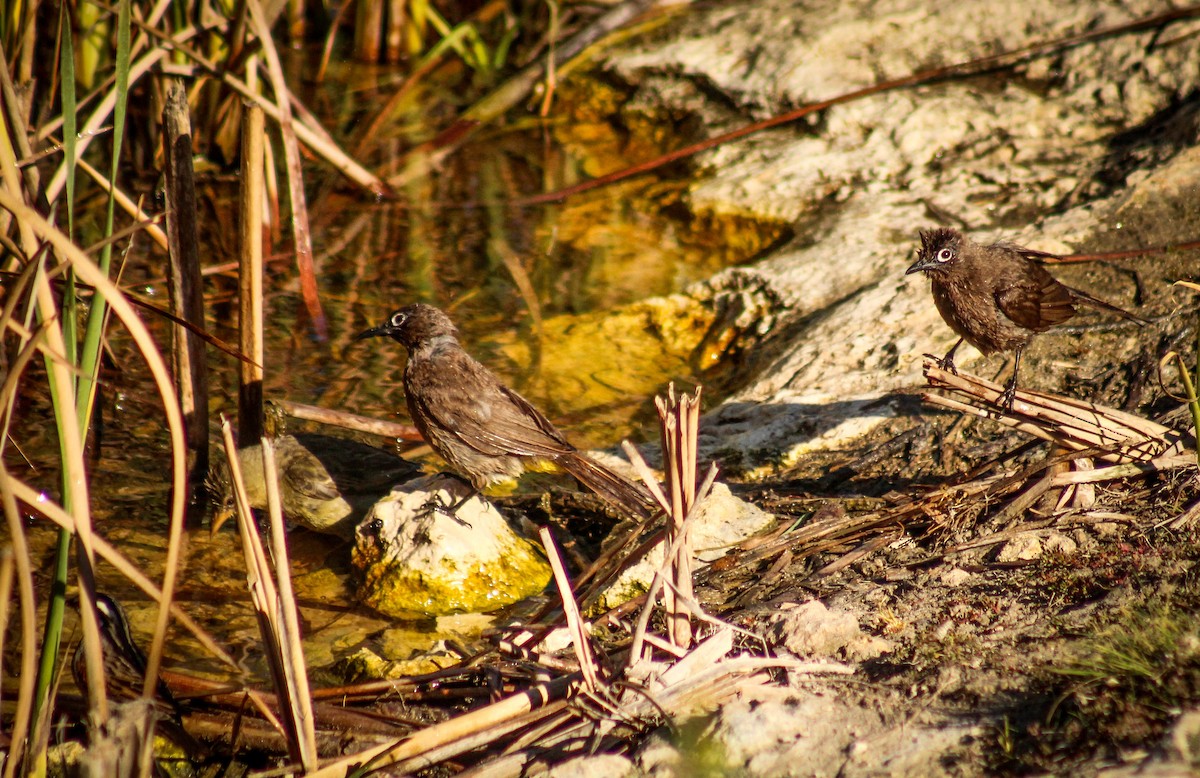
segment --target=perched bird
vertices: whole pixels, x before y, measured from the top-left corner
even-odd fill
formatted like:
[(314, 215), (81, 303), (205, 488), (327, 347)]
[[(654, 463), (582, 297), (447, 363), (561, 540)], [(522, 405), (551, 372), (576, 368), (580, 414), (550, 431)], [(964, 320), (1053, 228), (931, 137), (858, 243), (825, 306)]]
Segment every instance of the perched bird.
[(981, 246), (949, 227), (920, 232), (921, 246), (916, 260), (905, 273), (923, 272), (929, 277), (935, 304), (943, 319), (961, 337), (938, 363), (945, 369), (954, 372), (953, 354), (964, 339), (985, 354), (1015, 351), (1014, 370), (999, 403), (1011, 412), (1022, 352), (1034, 335), (1071, 318), (1079, 305), (1094, 307), (1142, 324), (1146, 321), (1124, 310), (1057, 281), (1037, 260), (1054, 255), (1004, 243)]
[[(281, 508), (290, 522), (313, 530), (349, 538), (372, 505), (387, 494), (393, 486), (416, 477), (421, 471), (420, 466), (382, 449), (349, 439), (324, 435), (303, 433), (294, 435), (280, 435), (273, 440), (280, 483)], [(238, 458), (251, 508), (266, 508), (266, 490), (261, 445), (256, 444), (238, 450)], [(219, 499), (221, 509), (213, 520), (214, 528), (222, 522), (233, 501), (227, 462), (220, 461), (209, 475), (209, 487)]]
[(607, 501), (634, 516), (645, 517), (653, 511), (654, 501), (646, 488), (618, 474), (576, 449), (553, 424), (524, 398), (503, 384), (490, 370), (470, 356), (460, 345), (457, 328), (445, 313), (431, 305), (415, 303), (395, 311), (383, 324), (360, 333), (356, 339), (388, 335), (406, 348), (409, 355), (403, 376), (408, 409), (413, 422), (429, 445), (478, 491), (496, 482), (520, 476), (527, 460), (548, 460), (562, 467), (582, 484)]
[[(141, 698), (147, 667), (145, 654), (133, 639), (125, 612), (121, 605), (109, 595), (97, 592), (95, 606), (103, 660), (106, 694), (114, 703), (127, 703)], [(202, 755), (205, 750), (183, 727), (180, 705), (160, 677), (156, 682), (151, 708), (158, 723), (160, 733), (192, 755)], [(74, 652), (71, 668), (77, 687), (86, 694), (88, 689), (85, 651), (81, 643)], [(80, 606), (79, 599), (74, 597), (69, 602), (77, 611)]]

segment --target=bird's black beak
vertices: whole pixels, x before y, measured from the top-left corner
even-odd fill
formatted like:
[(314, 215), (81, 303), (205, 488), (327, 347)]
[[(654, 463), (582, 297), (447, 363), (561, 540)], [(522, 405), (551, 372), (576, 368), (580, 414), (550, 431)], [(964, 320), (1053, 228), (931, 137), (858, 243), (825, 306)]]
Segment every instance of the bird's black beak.
[(394, 331), (388, 322), (384, 324), (364, 330), (354, 337), (355, 342), (356, 341), (372, 337), (388, 336)]
[(940, 266), (936, 259), (932, 259), (928, 257), (919, 257), (906, 271), (905, 276), (917, 272), (925, 271), (933, 267)]

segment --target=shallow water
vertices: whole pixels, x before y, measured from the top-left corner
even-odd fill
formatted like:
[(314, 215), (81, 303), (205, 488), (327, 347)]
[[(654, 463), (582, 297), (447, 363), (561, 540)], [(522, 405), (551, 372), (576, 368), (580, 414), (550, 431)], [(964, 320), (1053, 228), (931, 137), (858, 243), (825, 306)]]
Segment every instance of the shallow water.
[[(265, 396), (405, 421), (401, 388), (402, 348), (388, 340), (353, 344), (353, 336), (407, 302), (422, 300), (448, 309), (461, 327), (467, 348), (541, 408), (581, 446), (610, 446), (625, 437), (655, 440), (658, 431), (638, 427), (650, 414), (654, 389), (626, 392), (592, 367), (594, 354), (620, 346), (598, 335), (592, 345), (563, 356), (541, 334), (571, 329), (573, 316), (589, 316), (654, 296), (670, 294), (748, 257), (758, 244), (750, 239), (729, 250), (722, 226), (696, 223), (687, 216), (683, 183), (645, 177), (570, 199), (564, 204), (525, 209), (505, 204), (519, 197), (555, 189), (653, 155), (653, 142), (621, 134), (578, 87), (556, 106), (556, 119), (484, 131), (431, 176), (408, 185), (390, 202), (370, 202), (319, 166), (309, 165), (307, 187), (319, 289), (328, 323), (328, 340), (318, 340), (304, 316), (286, 237), (276, 243), (266, 282), (267, 346)], [(158, 399), (126, 334), (114, 330), (110, 344), (115, 364), (104, 372), (101, 425), (90, 466), (96, 527), (153, 578), (161, 577), (169, 471), (168, 451)], [(293, 535), (292, 559), (311, 666), (324, 665), (364, 645), (399, 656), (428, 647), (436, 638), (429, 625), (386, 630), (390, 623), (355, 605), (347, 568), (348, 546), (302, 531)], [(245, 593), (244, 564), (236, 535), (228, 528), (211, 539), (204, 529), (192, 538), (178, 598), (223, 642), (245, 657), (247, 673), (263, 677), (256, 627)], [(8, 450), (14, 474), (54, 493), (57, 456), (40, 366), (33, 366), (26, 381), (15, 437), (29, 463)], [(360, 69), (346, 68), (355, 81), (331, 82), (305, 97), (331, 128), (346, 127), (349, 137), (366, 119), (334, 115), (335, 109), (368, 118), (388, 95), (387, 80), (364, 85)], [(232, 259), (235, 183), (227, 175), (201, 180), (201, 251), (207, 265)], [(125, 284), (164, 306), (163, 257), (147, 240), (137, 240), (123, 270)], [(433, 135), (418, 119), (438, 113), (415, 105), (362, 158), (383, 168), (412, 143)], [(236, 344), (233, 274), (217, 274), (206, 282), (207, 325), (212, 335)], [(236, 413), (235, 360), (209, 348), (213, 416)], [(154, 619), (137, 592), (109, 569), (100, 570), (100, 585), (127, 602), (136, 633), (143, 637)], [(168, 648), (168, 665), (223, 673), (198, 645), (179, 632)], [(647, 357), (647, 364), (628, 367), (658, 377), (641, 385), (694, 381), (686, 360)], [(30, 531), (40, 569), (48, 570), (54, 530), (36, 519)], [(148, 320), (159, 343), (167, 343), (165, 322)], [(589, 388), (594, 386), (608, 392), (598, 404)]]

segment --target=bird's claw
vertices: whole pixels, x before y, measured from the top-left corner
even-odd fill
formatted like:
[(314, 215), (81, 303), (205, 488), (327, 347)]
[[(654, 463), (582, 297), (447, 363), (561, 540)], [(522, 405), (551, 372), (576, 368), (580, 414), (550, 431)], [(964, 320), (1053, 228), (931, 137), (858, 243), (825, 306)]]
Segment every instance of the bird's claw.
[(1012, 414), (1016, 393), (1016, 388), (1015, 383), (1009, 383), (999, 397), (997, 403), (1007, 413)]
[(436, 491), (428, 498), (422, 506), (419, 515), (424, 517), (439, 513), (471, 529), (471, 524), (458, 516), (458, 509), (475, 495), (469, 496), (450, 505), (444, 503), (441, 496), (441, 491)]
[(930, 353), (926, 353), (922, 355), (941, 369), (951, 373), (956, 376), (958, 375), (953, 359), (951, 355), (947, 355), (942, 358)]

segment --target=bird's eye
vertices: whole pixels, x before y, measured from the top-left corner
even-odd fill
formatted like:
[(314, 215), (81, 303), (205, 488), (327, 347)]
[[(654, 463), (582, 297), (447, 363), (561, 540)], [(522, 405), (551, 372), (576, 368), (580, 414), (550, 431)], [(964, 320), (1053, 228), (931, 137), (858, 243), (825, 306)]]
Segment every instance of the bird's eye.
[(936, 258), (939, 262), (947, 262), (954, 258), (954, 253), (952, 249), (948, 248), (943, 248), (937, 253)]
[(393, 327), (400, 327), (404, 322), (407, 316), (402, 312), (398, 312), (392, 315), (391, 322), (390, 322)]

